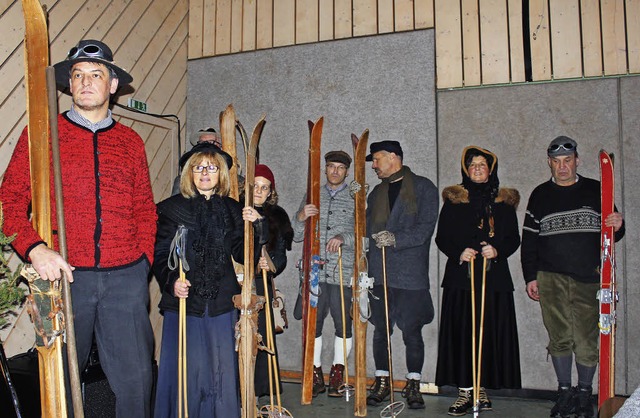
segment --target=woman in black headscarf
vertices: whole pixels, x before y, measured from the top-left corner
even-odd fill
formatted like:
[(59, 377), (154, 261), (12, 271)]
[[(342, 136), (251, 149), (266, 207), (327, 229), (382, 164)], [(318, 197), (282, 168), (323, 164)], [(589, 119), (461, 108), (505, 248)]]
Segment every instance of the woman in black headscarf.
[(507, 259), (519, 248), (520, 240), (516, 211), (520, 195), (516, 189), (499, 188), (497, 157), (491, 152), (476, 146), (469, 146), (463, 150), (461, 164), (462, 184), (446, 187), (442, 193), (444, 202), (440, 214), (436, 239), (437, 247), (448, 257), (442, 286), (443, 292), (436, 381), (437, 386), (449, 385), (459, 387), (459, 397), (448, 410), (448, 415), (463, 416), (473, 407), (472, 348), (472, 323), (470, 269), (470, 260), (474, 258), (474, 270), (476, 309), (476, 343), (479, 335), (483, 257), (487, 259), (485, 312), (483, 330), (482, 363), (478, 368), (481, 372), (480, 410), (490, 410), (492, 406), (484, 389), (521, 388), (518, 339), (513, 294), (514, 289)]

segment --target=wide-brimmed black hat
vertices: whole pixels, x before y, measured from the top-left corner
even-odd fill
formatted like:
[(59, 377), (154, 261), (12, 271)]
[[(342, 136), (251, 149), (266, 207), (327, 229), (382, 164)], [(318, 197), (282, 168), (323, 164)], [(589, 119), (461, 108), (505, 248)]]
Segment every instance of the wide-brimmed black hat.
[(120, 87), (131, 83), (133, 79), (129, 73), (115, 64), (113, 58), (112, 52), (108, 46), (102, 42), (95, 40), (81, 40), (75, 47), (71, 48), (65, 60), (54, 64), (56, 80), (56, 82), (61, 90), (68, 89), (69, 87), (70, 72), (73, 65), (79, 62), (94, 62), (103, 64), (113, 70), (118, 78)]
[(403, 156), (403, 151), (401, 147), (399, 142), (394, 140), (385, 140), (380, 142), (370, 143), (370, 154), (366, 156), (365, 161), (373, 161), (373, 154), (380, 151), (386, 151), (391, 153), (395, 153), (397, 155), (402, 158)]
[(181, 170), (186, 163), (193, 154), (197, 152), (205, 152), (209, 153), (220, 154), (225, 160), (229, 169), (233, 166), (233, 161), (231, 156), (213, 143), (207, 142), (203, 142), (195, 145), (188, 151), (180, 157), (179, 162), (179, 166)]

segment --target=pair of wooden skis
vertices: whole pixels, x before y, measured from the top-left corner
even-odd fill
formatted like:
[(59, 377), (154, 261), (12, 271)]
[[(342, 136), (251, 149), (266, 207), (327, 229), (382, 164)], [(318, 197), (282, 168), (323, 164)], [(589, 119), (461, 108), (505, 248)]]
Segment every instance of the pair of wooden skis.
[[(354, 327), (355, 375), (354, 416), (366, 416), (366, 339), (367, 319), (361, 320), (360, 309), (360, 292), (368, 292), (368, 288), (362, 287), (358, 279), (361, 273), (366, 274), (367, 269), (364, 251), (363, 239), (366, 235), (365, 221), (366, 215), (365, 159), (369, 132), (366, 129), (360, 138), (352, 134), (352, 143), (354, 151), (354, 182), (360, 186), (353, 194), (355, 201), (355, 263), (353, 272), (352, 313)], [(301, 403), (305, 405), (310, 404), (312, 399), (315, 337), (316, 332), (318, 271), (320, 261), (320, 237), (318, 216), (307, 217), (303, 245), (301, 293), (302, 297), (303, 335), (302, 372), (302, 388)], [(315, 123), (309, 120), (310, 141), (309, 150), (307, 186), (307, 204), (312, 204), (319, 208), (320, 204), (321, 160), (321, 138), (324, 119), (320, 117)]]

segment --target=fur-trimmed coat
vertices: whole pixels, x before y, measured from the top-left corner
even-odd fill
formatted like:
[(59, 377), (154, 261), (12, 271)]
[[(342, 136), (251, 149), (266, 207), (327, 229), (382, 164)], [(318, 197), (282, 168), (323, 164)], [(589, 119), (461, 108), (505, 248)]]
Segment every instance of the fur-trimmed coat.
[[(489, 237), (487, 228), (479, 229), (476, 217), (469, 203), (469, 195), (466, 189), (460, 185), (454, 185), (444, 189), (442, 193), (444, 203), (440, 213), (437, 232), (435, 240), (439, 249), (448, 257), (442, 287), (471, 289), (467, 262), (460, 264), (459, 257), (465, 248), (473, 248), (480, 251), (483, 240), (491, 245), (498, 251), (498, 257), (490, 260), (486, 283), (488, 291), (513, 291), (514, 289), (507, 259), (516, 251), (520, 244), (520, 237), (516, 214), (516, 209), (521, 199), (518, 190), (507, 188), (500, 188), (493, 210), (495, 236)], [(475, 278), (477, 286), (481, 283), (483, 258), (477, 255), (475, 262)]]

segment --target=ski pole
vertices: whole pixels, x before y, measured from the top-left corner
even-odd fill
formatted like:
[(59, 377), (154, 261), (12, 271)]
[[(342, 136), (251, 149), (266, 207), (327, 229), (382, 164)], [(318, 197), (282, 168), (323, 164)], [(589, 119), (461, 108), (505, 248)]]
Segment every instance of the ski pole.
[(384, 408), (379, 415), (383, 418), (396, 417), (404, 408), (404, 402), (399, 401), (395, 403), (394, 398), (393, 367), (392, 366), (392, 351), (390, 337), (389, 310), (387, 283), (386, 260), (386, 256), (385, 245), (381, 246), (382, 256), (384, 301), (385, 309), (386, 329), (386, 333), (388, 357), (389, 374), (390, 396), (390, 404)]
[[(186, 298), (179, 298), (179, 318), (178, 341), (178, 417), (183, 417), (188, 418), (187, 385), (187, 381), (186, 330)], [(180, 269), (179, 272), (179, 281), (185, 284), (186, 278), (182, 264), (182, 260), (180, 257), (179, 262)]]
[(347, 356), (346, 329), (346, 321), (344, 289), (342, 261), (342, 245), (338, 249), (338, 266), (339, 270), (340, 292), (341, 298), (342, 332), (343, 342), (342, 340), (343, 350), (344, 378), (344, 382), (338, 390), (339, 393), (345, 393), (345, 401), (348, 402), (351, 395), (354, 391), (354, 387), (349, 384), (349, 377)]
[(471, 304), (472, 326), (472, 374), (473, 412), (474, 418), (478, 417), (478, 409), (479, 391), (477, 375), (478, 376), (477, 354), (476, 327), (476, 314), (475, 291), (475, 275), (474, 256), (469, 261), (469, 273), (471, 289)]

